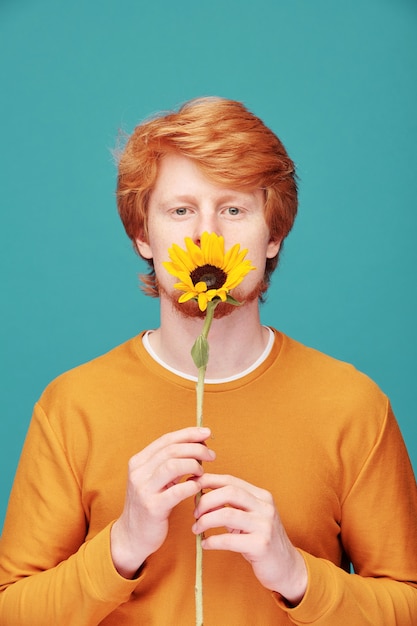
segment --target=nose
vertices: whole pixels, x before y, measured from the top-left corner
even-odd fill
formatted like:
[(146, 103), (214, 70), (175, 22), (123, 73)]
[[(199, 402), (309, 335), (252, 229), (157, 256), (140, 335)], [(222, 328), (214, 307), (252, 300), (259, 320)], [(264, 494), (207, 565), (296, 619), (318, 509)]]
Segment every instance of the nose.
[(201, 236), (203, 232), (214, 233), (220, 236), (218, 219), (216, 215), (215, 211), (201, 211), (198, 215), (195, 223), (194, 230), (193, 240), (196, 245), (200, 245), (201, 241)]

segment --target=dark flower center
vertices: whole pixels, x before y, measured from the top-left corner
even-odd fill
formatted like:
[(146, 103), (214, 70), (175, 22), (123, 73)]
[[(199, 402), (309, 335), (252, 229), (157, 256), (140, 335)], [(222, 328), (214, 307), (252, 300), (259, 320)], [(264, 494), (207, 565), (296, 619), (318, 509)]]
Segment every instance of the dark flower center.
[(223, 270), (217, 267), (210, 264), (207, 264), (196, 268), (191, 272), (190, 277), (194, 285), (200, 282), (205, 282), (208, 289), (218, 289), (222, 287), (226, 281), (227, 275)]

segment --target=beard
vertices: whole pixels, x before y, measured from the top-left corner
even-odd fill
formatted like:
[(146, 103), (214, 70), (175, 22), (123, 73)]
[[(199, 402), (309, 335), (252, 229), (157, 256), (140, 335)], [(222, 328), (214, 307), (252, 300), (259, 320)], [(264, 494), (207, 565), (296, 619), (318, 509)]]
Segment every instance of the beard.
[[(171, 304), (173, 309), (185, 318), (204, 319), (206, 315), (206, 311), (201, 311), (196, 301), (192, 300), (182, 303), (178, 302), (179, 295), (177, 291), (173, 290), (169, 292), (159, 285), (159, 292), (167, 297)], [(242, 306), (255, 300), (260, 299), (265, 292), (265, 283), (262, 278), (258, 283), (250, 292), (245, 294), (241, 289), (237, 288), (233, 290), (233, 296)], [(228, 316), (234, 312), (239, 307), (235, 305), (225, 302), (220, 302), (216, 307), (214, 313), (214, 319), (220, 319)]]

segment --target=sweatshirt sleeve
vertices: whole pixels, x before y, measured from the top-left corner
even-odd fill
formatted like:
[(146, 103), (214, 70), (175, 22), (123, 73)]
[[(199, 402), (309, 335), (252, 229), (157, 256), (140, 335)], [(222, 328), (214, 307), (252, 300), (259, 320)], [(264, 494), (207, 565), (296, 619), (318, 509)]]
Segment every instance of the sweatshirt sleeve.
[(63, 623), (67, 626), (96, 625), (122, 603), (127, 601), (139, 582), (126, 580), (118, 574), (112, 563), (110, 549), (110, 524), (94, 537), (86, 541), (87, 521), (80, 497), (80, 487), (63, 450), (41, 408), (37, 406), (26, 438), (11, 494), (3, 534), (0, 541), (0, 623), (4, 626), (50, 626)]
[(286, 611), (291, 622), (297, 625), (313, 624), (317, 626), (385, 626), (412, 626), (417, 624), (417, 494), (416, 483), (405, 445), (390, 406), (380, 434), (342, 505), (341, 538), (344, 548), (351, 560), (355, 573), (350, 574), (329, 561), (301, 551), (305, 560), (309, 577), (307, 592), (298, 607), (288, 608), (277, 595), (277, 603)]

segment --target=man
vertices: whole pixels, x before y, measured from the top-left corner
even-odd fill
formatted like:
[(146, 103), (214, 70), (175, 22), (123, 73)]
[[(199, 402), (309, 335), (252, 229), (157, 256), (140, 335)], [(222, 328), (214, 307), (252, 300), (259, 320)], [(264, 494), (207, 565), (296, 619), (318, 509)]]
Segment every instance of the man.
[[(150, 272), (145, 281), (147, 294), (160, 297), (160, 328), (142, 333), (113, 351), (58, 378), (46, 390), (36, 406), (14, 484), (0, 550), (0, 623), (5, 626), (167, 624), (194, 624), (194, 579), (195, 535), (204, 532), (204, 622), (205, 626), (311, 624), (319, 626), (410, 625), (417, 623), (417, 489), (408, 456), (387, 399), (371, 381), (352, 367), (305, 347), (259, 322), (259, 304), (297, 211), (294, 166), (276, 136), (239, 103), (214, 97), (190, 102), (178, 111), (138, 125), (120, 158), (117, 196), (120, 216), (139, 254), (149, 262)], [(194, 300), (179, 304), (175, 278), (164, 269), (172, 243), (183, 248), (186, 236), (199, 246), (209, 232), (224, 237), (226, 251), (238, 242), (254, 267), (232, 293), (243, 305), (218, 304), (209, 337), (210, 355), (206, 376), (204, 429), (194, 426), (196, 369), (189, 352), (202, 326), (203, 314)]]

